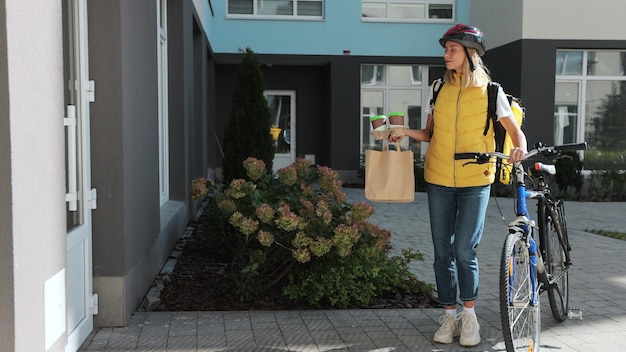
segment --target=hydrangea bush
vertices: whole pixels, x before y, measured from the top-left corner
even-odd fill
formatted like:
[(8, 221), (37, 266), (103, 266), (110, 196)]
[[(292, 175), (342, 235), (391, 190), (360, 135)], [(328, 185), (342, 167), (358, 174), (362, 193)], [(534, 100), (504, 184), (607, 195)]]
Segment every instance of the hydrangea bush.
[(283, 293), (293, 300), (304, 300), (313, 305), (324, 303), (340, 307), (368, 304), (372, 297), (389, 292), (415, 293), (430, 291), (432, 287), (421, 282), (407, 269), (411, 260), (422, 260), (420, 252), (404, 251), (402, 256), (391, 257), (390, 232), (366, 221), (375, 211), (369, 204), (362, 202), (347, 203), (346, 195), (341, 189), (342, 184), (336, 172), (325, 166), (312, 167), (308, 160), (302, 159), (274, 173), (266, 169), (264, 162), (250, 157), (243, 162), (248, 179), (235, 179), (226, 185), (217, 185), (205, 178), (193, 179), (191, 192), (192, 200), (207, 200), (207, 210), (219, 238), (231, 260), (233, 277), (241, 299), (247, 299), (275, 285), (280, 285)]

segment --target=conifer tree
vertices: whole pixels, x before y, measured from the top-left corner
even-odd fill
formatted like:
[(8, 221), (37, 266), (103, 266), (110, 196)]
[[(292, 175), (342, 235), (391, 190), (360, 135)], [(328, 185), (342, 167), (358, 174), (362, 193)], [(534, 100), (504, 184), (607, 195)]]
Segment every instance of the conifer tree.
[(245, 178), (246, 174), (243, 163), (249, 156), (264, 161), (266, 165), (266, 170), (271, 170), (275, 151), (274, 143), (270, 131), (271, 124), (270, 113), (266, 99), (263, 94), (264, 90), (264, 81), (258, 57), (251, 49), (247, 47), (244, 58), (237, 71), (236, 81), (232, 96), (232, 108), (225, 134), (223, 168), (224, 184), (234, 179)]

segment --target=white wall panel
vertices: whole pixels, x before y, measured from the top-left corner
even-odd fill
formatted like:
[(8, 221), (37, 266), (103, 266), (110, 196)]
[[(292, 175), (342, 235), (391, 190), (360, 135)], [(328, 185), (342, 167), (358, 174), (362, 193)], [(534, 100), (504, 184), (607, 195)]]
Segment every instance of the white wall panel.
[(605, 0), (597, 1), (575, 0), (524, 0), (524, 22), (523, 39), (572, 39), (595, 40), (625, 40), (626, 22), (623, 15), (626, 11), (626, 0)]
[(479, 28), (485, 33), (487, 50), (522, 39), (586, 40), (625, 40), (626, 23), (623, 19), (623, 15), (626, 11), (626, 0), (603, 0), (599, 1), (569, 0), (472, 0), (470, 8), (470, 24)]
[[(14, 290), (15, 320), (15, 351), (43, 351), (45, 330), (44, 321), (44, 282), (65, 268), (65, 156), (63, 118), (63, 75), (62, 10), (60, 1), (28, 0), (6, 0), (6, 21), (10, 132), (11, 148), (12, 212), (13, 231), (14, 283), (7, 288)], [(64, 336), (55, 343), (64, 345)], [(46, 341), (53, 345), (55, 341)]]

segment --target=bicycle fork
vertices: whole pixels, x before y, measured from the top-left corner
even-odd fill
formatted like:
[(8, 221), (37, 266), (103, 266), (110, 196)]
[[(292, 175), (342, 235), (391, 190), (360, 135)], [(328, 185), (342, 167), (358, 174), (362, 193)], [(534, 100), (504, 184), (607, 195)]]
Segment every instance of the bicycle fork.
[[(530, 283), (529, 302), (532, 306), (536, 306), (538, 304), (541, 285), (539, 277), (546, 274), (544, 265), (540, 254), (537, 249), (537, 244), (532, 235), (531, 229), (533, 224), (530, 220), (528, 224), (524, 222), (515, 224), (512, 231), (521, 231), (524, 235), (524, 239), (525, 245), (528, 251), (529, 263), (522, 263), (522, 265), (529, 265)], [(513, 292), (515, 286), (514, 281), (516, 280), (517, 272), (517, 267), (520, 263), (513, 261), (509, 267), (511, 271), (509, 274), (509, 289), (511, 290), (509, 293), (509, 304), (513, 304), (514, 295)]]
[(529, 239), (528, 244), (529, 255), (530, 265), (530, 273), (531, 285), (532, 293), (531, 302), (533, 306), (538, 304), (539, 286), (537, 278), (538, 268), (538, 262), (543, 264), (541, 260), (538, 260), (537, 246), (536, 242), (532, 236), (528, 236)]

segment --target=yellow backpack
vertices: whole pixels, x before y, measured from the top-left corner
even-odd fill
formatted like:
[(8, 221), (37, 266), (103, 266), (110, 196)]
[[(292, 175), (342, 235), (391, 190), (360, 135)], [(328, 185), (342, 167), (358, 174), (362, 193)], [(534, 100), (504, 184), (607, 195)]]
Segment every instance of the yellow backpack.
[[(509, 154), (514, 145), (510, 137), (501, 123), (497, 120), (496, 109), (497, 95), (500, 85), (495, 82), (490, 82), (488, 86), (488, 105), (487, 120), (484, 135), (487, 134), (490, 124), (490, 120), (493, 121), (495, 141), (495, 150), (502, 153)], [(522, 105), (520, 99), (509, 94), (506, 94), (515, 119), (519, 127), (523, 128), (525, 117), (525, 109)], [(511, 168), (508, 161), (498, 159), (496, 163), (496, 174), (495, 181), (507, 185), (511, 182)]]

